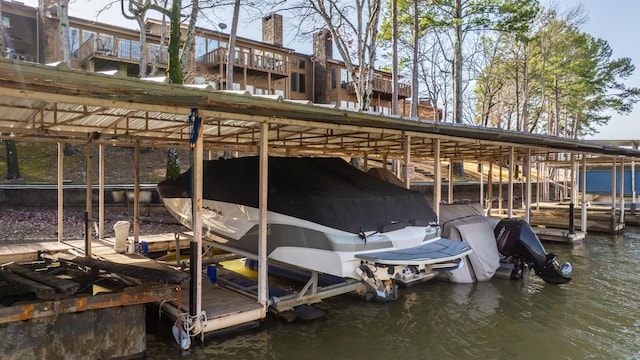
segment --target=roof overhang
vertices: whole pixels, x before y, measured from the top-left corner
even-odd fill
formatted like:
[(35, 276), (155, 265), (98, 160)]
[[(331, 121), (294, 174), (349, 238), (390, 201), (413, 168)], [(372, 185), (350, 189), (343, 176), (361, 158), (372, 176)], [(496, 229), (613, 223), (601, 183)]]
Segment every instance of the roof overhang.
[(144, 146), (187, 147), (190, 134), (189, 114), (196, 108), (203, 122), (204, 143), (207, 148), (257, 152), (260, 124), (269, 123), (269, 147), (275, 153), (344, 156), (381, 156), (402, 157), (406, 140), (410, 139), (411, 157), (416, 158), (433, 158), (435, 138), (441, 140), (441, 158), (489, 161), (500, 161), (508, 158), (509, 149), (513, 146), (517, 159), (523, 158), (528, 148), (535, 157), (546, 159), (567, 159), (557, 154), (585, 154), (590, 157), (621, 157), (640, 160), (640, 151), (587, 141), (458, 124), (419, 121), (415, 119), (346, 110), (331, 106), (284, 100), (275, 96), (263, 97), (237, 92), (215, 91), (209, 88), (170, 85), (129, 78), (30, 63), (0, 60), (0, 137), (12, 137), (16, 140), (80, 142), (93, 141), (126, 144), (137, 140)]

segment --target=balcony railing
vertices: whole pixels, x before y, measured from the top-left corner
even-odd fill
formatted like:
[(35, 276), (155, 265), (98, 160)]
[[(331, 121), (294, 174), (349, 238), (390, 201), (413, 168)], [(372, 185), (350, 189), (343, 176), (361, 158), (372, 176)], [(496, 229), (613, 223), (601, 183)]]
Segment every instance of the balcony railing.
[[(288, 75), (286, 73), (285, 61), (261, 55), (247, 53), (236, 51), (234, 65), (234, 67), (243, 67), (248, 69), (279, 74), (284, 76)], [(218, 48), (198, 58), (197, 61), (207, 64), (208, 68), (219, 66), (222, 64), (227, 64), (227, 49), (223, 48)]]
[[(80, 45), (78, 57), (81, 62), (85, 61), (90, 58), (98, 56), (113, 58), (115, 60), (120, 61), (139, 62), (141, 56), (140, 49), (140, 41), (128, 39), (109, 35), (98, 34), (92, 36), (86, 41)], [(160, 47), (158, 44), (147, 43), (144, 49), (149, 63), (153, 63)], [(159, 63), (164, 64), (168, 64), (168, 54), (166, 46), (160, 55)]]
[[(380, 77), (374, 77), (372, 84), (372, 88), (374, 92), (391, 95), (393, 92), (393, 83), (391, 79), (387, 79)], [(399, 83), (398, 90), (398, 98), (407, 98), (411, 96), (411, 85)], [(350, 94), (355, 94), (355, 85), (353, 82), (343, 83), (342, 84), (342, 88), (346, 89)]]

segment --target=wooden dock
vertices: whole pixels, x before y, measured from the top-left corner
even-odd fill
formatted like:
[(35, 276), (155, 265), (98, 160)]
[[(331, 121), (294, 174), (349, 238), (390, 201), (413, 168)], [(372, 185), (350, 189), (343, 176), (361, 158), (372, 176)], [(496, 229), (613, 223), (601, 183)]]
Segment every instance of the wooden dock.
[[(260, 321), (266, 317), (266, 309), (252, 297), (246, 294), (240, 293), (211, 282), (207, 276), (203, 274), (202, 283), (202, 309), (206, 314), (206, 322), (200, 324), (200, 329), (204, 335), (211, 333), (218, 333), (234, 329), (239, 327), (243, 328), (248, 328), (258, 326)], [(161, 305), (162, 312), (166, 314), (171, 321), (177, 321), (179, 314), (189, 314), (189, 294), (190, 292), (189, 283), (182, 287), (180, 302), (169, 302)]]
[[(204, 332), (211, 332), (243, 324), (248, 324), (264, 318), (267, 310), (253, 298), (244, 294), (224, 288), (210, 282), (205, 275), (202, 282), (202, 306), (207, 315), (207, 322)], [(47, 253), (52, 256), (59, 254), (69, 254), (82, 255), (84, 251), (84, 239), (60, 242), (45, 242), (26, 244), (0, 246), (0, 263), (35, 261), (41, 253)], [(116, 253), (114, 249), (114, 239), (110, 238), (101, 240), (97, 239), (92, 240), (92, 252), (94, 257), (114, 263), (119, 264), (133, 265), (153, 269), (170, 269), (167, 265), (137, 254)], [(189, 247), (189, 238), (179, 237), (172, 233), (142, 236), (139, 241), (148, 243), (150, 252), (175, 251), (176, 244), (182, 249)], [(167, 303), (163, 308), (174, 321), (179, 313), (190, 312), (185, 304), (189, 304), (189, 282), (180, 285), (180, 300)], [(167, 298), (157, 298), (159, 302)], [(117, 307), (121, 302), (114, 302)], [(173, 287), (175, 299), (175, 287)]]
[[(547, 205), (538, 209), (532, 209), (530, 223), (534, 228), (557, 229), (565, 233), (569, 233), (569, 211), (568, 206), (557, 205), (555, 206)], [(625, 227), (625, 223), (620, 222), (619, 212), (613, 216), (609, 209), (600, 208), (590, 209), (587, 213), (587, 232), (616, 234), (624, 231)], [(576, 209), (574, 213), (574, 228), (580, 229), (582, 217), (580, 209)], [(492, 209), (491, 216), (499, 218), (503, 218), (507, 216), (505, 208), (500, 211), (496, 209)], [(519, 218), (524, 218), (526, 212), (520, 208), (513, 210), (513, 216)], [(635, 217), (630, 218), (637, 221)], [(575, 233), (579, 233), (576, 229)]]
[(548, 228), (537, 226), (533, 226), (532, 229), (541, 240), (546, 241), (551, 241), (558, 242), (567, 243), (575, 245), (583, 243), (586, 237), (586, 233), (580, 231), (576, 231), (571, 234), (568, 230), (562, 229), (552, 228)]

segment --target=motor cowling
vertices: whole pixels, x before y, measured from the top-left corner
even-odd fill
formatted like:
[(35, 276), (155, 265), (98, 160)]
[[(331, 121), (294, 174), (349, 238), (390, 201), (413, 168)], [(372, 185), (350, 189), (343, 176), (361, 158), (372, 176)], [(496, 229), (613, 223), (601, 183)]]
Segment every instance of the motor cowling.
[(555, 254), (546, 252), (541, 242), (529, 224), (521, 219), (503, 219), (498, 223), (494, 229), (498, 250), (500, 254), (506, 257), (519, 258), (534, 269), (535, 273), (548, 283), (557, 284), (568, 283), (571, 279), (570, 275), (572, 269), (571, 264), (565, 263), (560, 265)]

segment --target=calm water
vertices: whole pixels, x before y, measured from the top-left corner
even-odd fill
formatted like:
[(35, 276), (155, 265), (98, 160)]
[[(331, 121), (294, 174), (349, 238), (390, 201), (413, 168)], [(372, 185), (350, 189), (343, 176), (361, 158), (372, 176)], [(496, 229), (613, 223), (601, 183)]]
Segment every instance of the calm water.
[(188, 351), (181, 351), (171, 337), (166, 320), (159, 324), (156, 319), (150, 319), (147, 358), (155, 359), (428, 359), (640, 359), (640, 230), (631, 227), (624, 236), (589, 235), (584, 245), (571, 246), (545, 243), (546, 250), (557, 254), (562, 261), (570, 261), (573, 265), (573, 281), (564, 285), (548, 285), (532, 274), (519, 281), (495, 279), (489, 282), (468, 285), (432, 282), (402, 290), (402, 297), (397, 301), (385, 304), (367, 303), (346, 295), (325, 301), (329, 309), (325, 318), (307, 323), (285, 323), (276, 319), (269, 319), (258, 329), (223, 338), (208, 339), (204, 345), (196, 341)]

